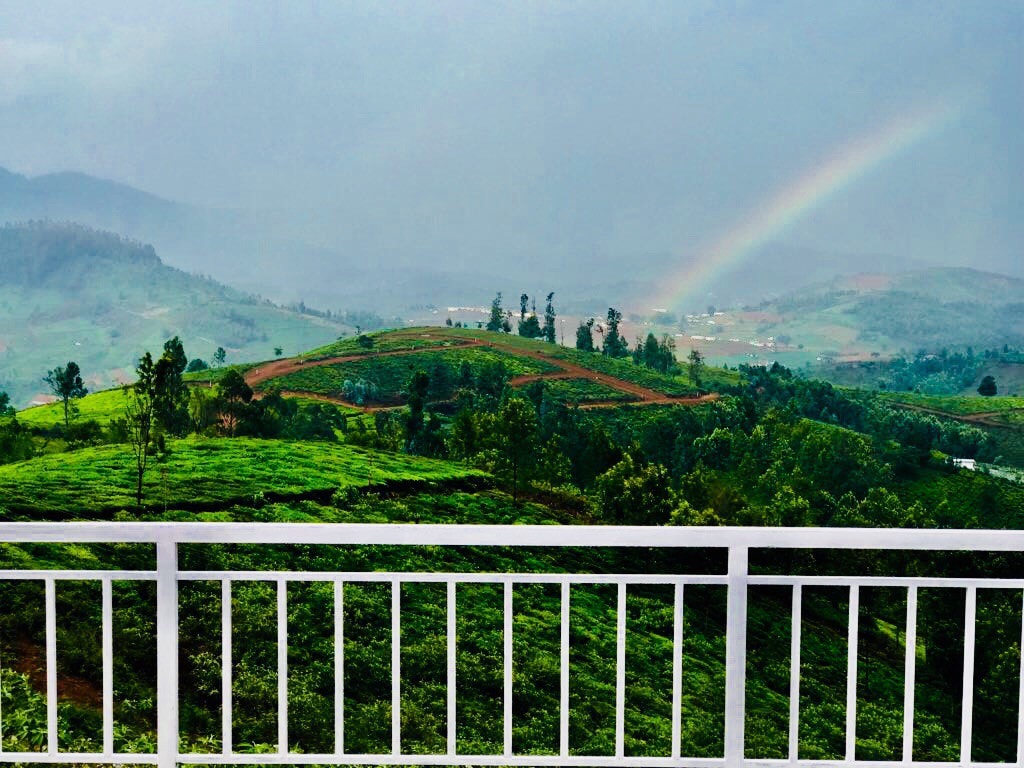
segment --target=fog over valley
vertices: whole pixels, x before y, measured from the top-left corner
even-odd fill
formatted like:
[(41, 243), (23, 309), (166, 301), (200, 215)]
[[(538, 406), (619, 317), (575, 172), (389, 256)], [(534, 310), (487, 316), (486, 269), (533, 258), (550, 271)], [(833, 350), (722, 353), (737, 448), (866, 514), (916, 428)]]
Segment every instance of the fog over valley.
[(381, 307), (399, 314), (415, 304), (485, 302), (491, 291), (557, 293), (564, 300), (695, 311), (706, 305), (759, 301), (838, 274), (954, 265), (1024, 276), (1023, 107), (1024, 12), (1018, 2), (975, 4), (916, 2), (898, 4), (744, 3), (279, 3), (48, 3), (0, 7), (0, 167), (0, 218), (13, 221), (40, 218), (77, 221), (153, 244), (166, 263), (280, 300), (334, 307)]

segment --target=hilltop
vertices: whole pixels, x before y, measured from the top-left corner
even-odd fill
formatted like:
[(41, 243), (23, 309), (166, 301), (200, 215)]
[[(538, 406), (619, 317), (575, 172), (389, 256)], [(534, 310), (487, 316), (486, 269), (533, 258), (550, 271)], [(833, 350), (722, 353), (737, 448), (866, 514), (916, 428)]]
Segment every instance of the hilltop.
[(291, 352), (331, 341), (348, 328), (334, 319), (298, 313), (208, 279), (165, 265), (151, 246), (75, 224), (33, 223), (0, 227), (0, 273), (5, 277), (0, 289), (0, 390), (8, 391), (14, 405), (24, 405), (33, 395), (46, 391), (42, 379), (46, 371), (71, 359), (79, 363), (89, 389), (102, 389), (127, 379), (144, 349), (157, 349), (169, 336), (180, 336), (190, 356), (210, 359), (218, 346), (226, 349), (229, 362), (272, 358), (277, 346)]

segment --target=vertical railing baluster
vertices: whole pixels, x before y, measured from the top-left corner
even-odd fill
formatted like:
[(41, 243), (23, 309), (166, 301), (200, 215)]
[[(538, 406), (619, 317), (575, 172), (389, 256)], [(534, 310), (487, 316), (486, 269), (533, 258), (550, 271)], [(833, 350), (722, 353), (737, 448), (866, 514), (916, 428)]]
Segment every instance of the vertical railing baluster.
[(975, 650), (976, 640), (976, 604), (977, 590), (976, 586), (969, 586), (966, 591), (964, 653), (962, 695), (961, 751), (961, 763), (966, 764), (971, 761), (973, 720), (974, 680)]
[(616, 717), (615, 750), (616, 757), (624, 757), (624, 725), (625, 703), (626, 627), (626, 582), (619, 582), (618, 588), (616, 638)]
[(233, 752), (233, 679), (232, 612), (232, 583), (230, 579), (225, 578), (221, 580), (222, 620), (222, 663), (221, 667), (222, 683), (222, 754), (229, 755)]
[(846, 722), (846, 760), (851, 761), (855, 760), (856, 740), (857, 685), (858, 671), (859, 617), (859, 585), (851, 585), (849, 597), (848, 637), (847, 701)]
[(45, 579), (45, 631), (47, 680), (46, 684), (47, 696), (47, 752), (54, 755), (58, 750), (57, 684), (57, 650), (56, 627), (55, 579), (51, 577)]
[(902, 759), (904, 763), (912, 763), (914, 721), (917, 630), (917, 586), (909, 586), (907, 596), (907, 614), (905, 636), (904, 704), (903, 739)]
[(681, 740), (682, 718), (681, 706), (682, 700), (682, 654), (683, 650), (684, 586), (682, 582), (676, 582), (674, 589), (673, 634), (672, 650), (673, 654), (672, 671), (672, 706), (671, 757), (677, 759), (681, 756)]
[(335, 754), (344, 754), (344, 582), (338, 579), (334, 584), (334, 718)]
[(1018, 715), (1017, 721), (1018, 725), (1016, 762), (1018, 766), (1024, 766), (1024, 594), (1022, 594), (1022, 606), (1021, 639), (1019, 649), (1020, 653), (1019, 670)]
[(457, 626), (456, 603), (456, 582), (451, 578), (447, 583), (447, 635), (446, 640), (447, 668), (447, 755), (452, 756), (456, 755), (456, 719), (457, 715), (456, 688), (456, 636)]
[(726, 655), (725, 726), (724, 753), (726, 765), (732, 768), (740, 766), (744, 760), (747, 609), (748, 548), (740, 545), (729, 546), (728, 557), (728, 581)]
[(288, 649), (287, 614), (287, 581), (282, 577), (277, 580), (277, 659), (278, 681), (278, 754), (287, 754), (289, 749), (288, 739)]
[(106, 576), (101, 581), (102, 595), (101, 599), (102, 645), (102, 709), (103, 731), (103, 753), (108, 756), (113, 755), (113, 655), (112, 582), (110, 577)]
[(790, 762), (794, 762), (798, 759), (799, 745), (800, 686), (801, 664), (802, 608), (802, 585), (794, 584), (792, 592), (791, 627), (790, 679), (789, 698), (790, 696), (788, 755)]
[(392, 735), (392, 755), (401, 755), (401, 581), (396, 577), (392, 582), (392, 674), (391, 687), (392, 721), (391, 725)]
[[(2, 703), (0, 703), (0, 755), (2, 755), (4, 751), (3, 742), (3, 724)], [(2, 679), (2, 661), (0, 661), (0, 679)], [(0, 696), (0, 702), (2, 702), (2, 696)]]
[(157, 690), (158, 768), (175, 768), (178, 758), (179, 745), (178, 690), (178, 577), (177, 544), (173, 539), (163, 538), (157, 542)]
[(567, 579), (561, 583), (560, 630), (560, 691), (559, 750), (560, 756), (565, 757), (569, 756), (569, 717), (570, 685), (569, 680), (570, 652), (570, 583)]
[(503, 642), (504, 667), (503, 704), (503, 755), (512, 756), (513, 670), (513, 583), (510, 579), (504, 582)]

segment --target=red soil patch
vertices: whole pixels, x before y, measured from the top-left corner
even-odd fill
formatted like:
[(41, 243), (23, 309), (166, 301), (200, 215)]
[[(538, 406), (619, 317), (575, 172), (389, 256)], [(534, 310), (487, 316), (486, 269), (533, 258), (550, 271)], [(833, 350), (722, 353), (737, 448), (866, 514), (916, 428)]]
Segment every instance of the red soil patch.
[[(635, 398), (633, 405), (676, 404), (693, 405), (718, 399), (718, 394), (684, 397), (674, 397), (650, 388), (601, 373), (553, 356), (540, 350), (523, 349), (496, 341), (486, 341), (458, 336), (452, 333), (442, 332), (435, 336), (456, 339), (458, 343), (441, 349), (480, 347), (498, 349), (511, 355), (539, 360), (556, 367), (557, 371), (513, 377), (508, 383), (516, 388), (537, 380), (552, 379), (588, 379)], [(245, 381), (253, 388), (260, 383), (305, 368), (349, 362), (377, 357), (405, 355), (431, 350), (416, 349), (375, 352), (305, 361), (299, 358), (289, 358), (273, 361), (245, 373)], [(359, 409), (365, 413), (397, 407), (392, 404), (369, 406), (359, 406), (339, 398), (305, 392), (291, 391), (282, 394), (312, 399)], [(624, 405), (620, 400), (585, 403), (580, 408), (618, 407)], [(432, 338), (432, 334), (420, 332), (401, 336), (407, 338)]]

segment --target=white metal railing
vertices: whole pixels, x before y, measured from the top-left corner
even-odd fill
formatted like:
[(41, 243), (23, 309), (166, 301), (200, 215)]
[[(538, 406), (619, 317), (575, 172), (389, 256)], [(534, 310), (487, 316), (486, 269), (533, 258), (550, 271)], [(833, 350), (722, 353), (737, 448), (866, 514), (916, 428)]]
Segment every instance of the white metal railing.
[[(0, 580), (39, 580), (45, 584), (47, 747), (43, 752), (0, 752), (0, 762), (128, 764), (307, 764), (553, 766), (693, 766), (859, 765), (871, 768), (941, 765), (984, 766), (972, 760), (975, 624), (978, 589), (1024, 589), (1024, 579), (847, 576), (757, 575), (748, 572), (748, 550), (760, 548), (920, 551), (1024, 552), (1024, 531), (706, 528), (216, 523), (2, 523), (0, 542), (99, 543), (150, 543), (156, 545), (156, 570), (0, 570)], [(285, 544), (449, 546), (721, 548), (729, 551), (726, 574), (639, 574), (188, 571), (178, 569), (178, 544)], [(945, 764), (913, 761), (915, 663), (918, 589), (935, 587), (965, 590), (966, 600), (960, 762)], [(855, 760), (859, 600), (861, 587), (894, 587), (907, 589), (902, 759), (890, 761)], [(845, 760), (798, 761), (802, 605), (803, 587), (836, 586), (850, 589), (846, 697)], [(503, 753), (470, 756), (456, 752), (456, 584), (491, 583), (503, 585)], [(353, 754), (345, 751), (344, 690), (344, 584), (354, 582), (391, 584), (391, 753)], [(557, 755), (521, 755), (513, 752), (513, 585), (530, 583), (561, 585), (560, 628), (559, 746)], [(661, 758), (625, 755), (626, 637), (626, 598), (629, 585), (658, 584), (673, 586), (673, 639), (670, 750)], [(582, 584), (611, 584), (617, 586), (615, 715), (615, 755), (603, 756), (570, 755), (569, 722), (570, 701), (569, 628), (571, 586)], [(288, 582), (334, 582), (334, 751), (325, 755), (289, 752), (287, 593)], [(232, 745), (232, 586), (234, 581), (273, 581), (277, 584), (278, 750), (271, 754), (239, 754)], [(447, 747), (441, 754), (406, 754), (401, 750), (401, 584), (423, 582), (446, 583)], [(58, 580), (100, 581), (102, 606), (102, 752), (76, 753), (59, 751), (57, 709), (56, 584)], [(113, 736), (112, 585), (114, 581), (155, 581), (157, 589), (157, 753), (116, 753)], [(792, 589), (788, 761), (744, 756), (748, 586), (788, 586)], [(222, 596), (222, 749), (218, 754), (179, 753), (178, 691), (178, 588), (181, 581), (220, 581)], [(715, 584), (727, 587), (724, 757), (694, 758), (681, 754), (682, 655), (684, 588), (696, 584)], [(1017, 766), (1024, 766), (1024, 661), (1022, 657), (1018, 715)]]

